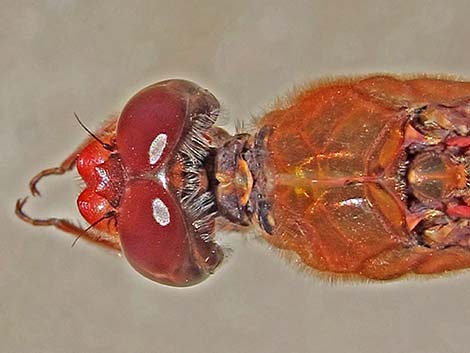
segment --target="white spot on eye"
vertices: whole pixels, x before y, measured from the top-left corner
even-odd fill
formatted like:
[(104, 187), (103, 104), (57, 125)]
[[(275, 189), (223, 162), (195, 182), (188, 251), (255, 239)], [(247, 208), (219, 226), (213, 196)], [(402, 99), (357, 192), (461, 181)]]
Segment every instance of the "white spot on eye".
[(161, 157), (161, 156), (167, 143), (167, 135), (163, 133), (159, 134), (159, 136), (158, 134), (152, 142), (149, 149), (149, 161), (151, 165), (156, 164)]
[(152, 203), (153, 212), (153, 216), (156, 221), (159, 225), (164, 226), (168, 225), (170, 222), (170, 216), (168, 208), (160, 198), (156, 198)]

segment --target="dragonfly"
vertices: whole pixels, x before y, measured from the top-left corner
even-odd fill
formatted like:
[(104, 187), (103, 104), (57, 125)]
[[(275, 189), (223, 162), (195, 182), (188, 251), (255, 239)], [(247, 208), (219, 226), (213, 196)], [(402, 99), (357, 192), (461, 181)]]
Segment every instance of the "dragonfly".
[(15, 211), (21, 220), (36, 226), (51, 226), (122, 253), (133, 268), (148, 279), (166, 285), (184, 287), (195, 285), (210, 277), (223, 262), (225, 249), (215, 239), (218, 218), (242, 227), (255, 226), (260, 236), (275, 247), (293, 255), (307, 268), (332, 277), (384, 281), (411, 275), (438, 274), (470, 267), (470, 82), (427, 76), (405, 77), (393, 75), (370, 75), (314, 83), (290, 97), (259, 119), (253, 131), (231, 134), (216, 125), (220, 110), (219, 102), (211, 92), (190, 81), (175, 79), (158, 82), (142, 89), (129, 100), (119, 115), (109, 120), (96, 132), (88, 131), (89, 137), (57, 167), (43, 170), (33, 177), (29, 185), (33, 197), (40, 195), (36, 184), (45, 176), (63, 174), (75, 167), (86, 185), (77, 199), (78, 211), (90, 225), (84, 229), (65, 218), (33, 218), (23, 211), (27, 198), (17, 200)]

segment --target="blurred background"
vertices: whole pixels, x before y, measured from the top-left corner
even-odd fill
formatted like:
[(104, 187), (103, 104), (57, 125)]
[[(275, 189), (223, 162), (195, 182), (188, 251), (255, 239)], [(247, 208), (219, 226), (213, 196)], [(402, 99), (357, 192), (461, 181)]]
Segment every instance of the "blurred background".
[[(72, 116), (76, 111), (88, 127), (96, 129), (109, 114), (119, 112), (126, 100), (139, 89), (158, 80), (178, 77), (192, 80), (213, 91), (224, 107), (221, 125), (232, 130), (235, 124), (260, 116), (274, 100), (302, 84), (319, 78), (375, 72), (400, 73), (449, 73), (470, 79), (470, 54), (468, 43), (470, 5), (465, 1), (247, 1), (83, 1), (67, 0), (19, 1), (3, 0), (0, 21), (1, 216), (0, 259), (0, 352), (195, 352), (363, 352), (468, 352), (470, 313), (470, 272), (428, 280), (410, 280), (381, 284), (335, 284), (298, 272), (252, 234), (223, 233), (222, 238), (234, 251), (219, 271), (202, 285), (187, 289), (175, 289), (154, 284), (134, 272), (124, 260), (82, 241), (71, 249), (72, 237), (50, 228), (34, 228), (16, 219), (13, 213), (15, 200), (28, 194), (27, 181), (39, 170), (59, 164), (86, 136)], [(31, 199), (25, 211), (38, 216), (62, 216), (79, 219), (74, 202), (80, 188), (73, 172), (64, 178), (48, 178), (38, 186), (45, 197)]]

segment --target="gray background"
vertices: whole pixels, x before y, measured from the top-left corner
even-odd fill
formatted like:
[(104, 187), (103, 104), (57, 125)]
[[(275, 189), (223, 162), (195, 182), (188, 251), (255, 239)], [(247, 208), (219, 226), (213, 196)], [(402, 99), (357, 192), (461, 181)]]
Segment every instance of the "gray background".
[[(466, 1), (187, 1), (79, 1), (2, 1), (0, 15), (1, 222), (0, 253), (0, 352), (351, 352), (468, 352), (470, 317), (470, 272), (426, 281), (411, 280), (382, 284), (333, 284), (298, 272), (254, 236), (223, 232), (223, 239), (235, 250), (226, 263), (210, 280), (194, 288), (179, 290), (153, 284), (134, 272), (124, 260), (81, 241), (71, 250), (72, 238), (53, 229), (32, 228), (13, 217), (15, 199), (26, 194), (29, 178), (42, 168), (54, 166), (86, 136), (71, 115), (75, 110), (89, 126), (95, 129), (108, 114), (119, 111), (127, 98), (140, 88), (158, 80), (174, 77), (190, 78), (213, 91), (222, 102), (227, 115), (220, 123), (232, 128), (236, 120), (249, 121), (252, 116), (259, 116), (275, 98), (289, 91), (294, 85), (327, 76), (380, 72), (451, 73), (470, 78), (469, 21), (470, 7)], [(27, 211), (36, 215), (59, 215), (77, 218), (74, 202), (79, 189), (73, 173), (66, 178), (50, 178), (39, 186), (46, 197), (28, 203)]]

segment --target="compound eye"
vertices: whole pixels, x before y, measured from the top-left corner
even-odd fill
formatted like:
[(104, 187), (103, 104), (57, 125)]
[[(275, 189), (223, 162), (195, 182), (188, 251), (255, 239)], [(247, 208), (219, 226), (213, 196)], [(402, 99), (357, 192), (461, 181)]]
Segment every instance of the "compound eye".
[(155, 181), (144, 179), (137, 179), (129, 182), (124, 193), (119, 210), (118, 225), (122, 250), (130, 264), (139, 272), (150, 279), (165, 284), (175, 286), (188, 286), (193, 285), (205, 279), (209, 274), (203, 267), (199, 266), (195, 257), (192, 241), (181, 209), (171, 194)]
[(185, 130), (189, 128), (192, 117), (197, 114), (207, 114), (219, 108), (218, 103), (214, 96), (194, 83), (182, 80), (168, 80), (147, 87), (140, 91), (127, 103), (120, 116), (117, 129), (116, 144), (127, 172), (132, 175), (142, 175), (166, 162), (171, 156)]

